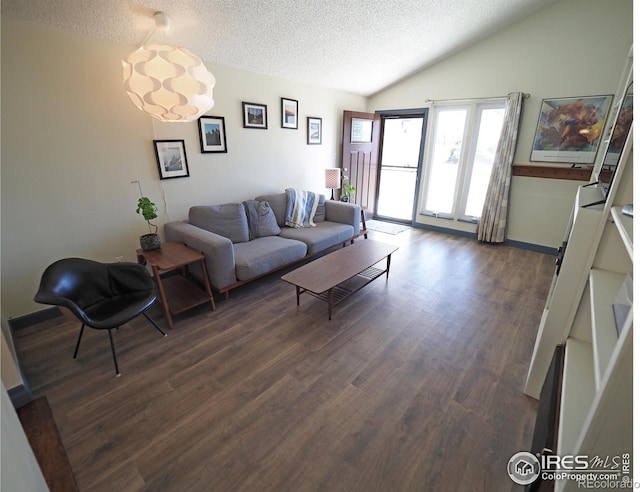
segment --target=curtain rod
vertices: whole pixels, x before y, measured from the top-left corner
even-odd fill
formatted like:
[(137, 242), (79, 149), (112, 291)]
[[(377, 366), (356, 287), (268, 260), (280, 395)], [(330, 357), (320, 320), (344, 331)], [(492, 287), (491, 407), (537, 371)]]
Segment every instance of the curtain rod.
[[(487, 99), (500, 99), (508, 96), (495, 96), (493, 97), (487, 97), (465, 98), (459, 98), (443, 99), (437, 100), (429, 99), (425, 99), (425, 103), (449, 102), (460, 101), (486, 100)], [(524, 93), (522, 98), (526, 99), (530, 98), (530, 93)]]

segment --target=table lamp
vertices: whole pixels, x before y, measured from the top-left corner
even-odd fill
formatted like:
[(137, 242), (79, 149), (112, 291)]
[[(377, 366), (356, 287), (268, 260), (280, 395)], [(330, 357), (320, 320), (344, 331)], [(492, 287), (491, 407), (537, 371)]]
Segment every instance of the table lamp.
[(331, 200), (335, 200), (334, 195), (334, 190), (341, 188), (341, 184), (340, 179), (341, 172), (340, 168), (331, 168), (329, 169), (325, 169), (325, 187), (332, 190)]

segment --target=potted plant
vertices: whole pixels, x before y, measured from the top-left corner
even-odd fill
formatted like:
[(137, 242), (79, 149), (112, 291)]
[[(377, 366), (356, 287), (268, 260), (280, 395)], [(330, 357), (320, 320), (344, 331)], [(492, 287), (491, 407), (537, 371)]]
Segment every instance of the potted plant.
[(356, 190), (356, 187), (352, 185), (347, 182), (344, 182), (342, 187), (342, 191), (341, 200), (344, 202), (349, 202), (351, 198), (352, 194), (353, 196)]
[[(160, 248), (160, 239), (157, 233), (158, 227), (150, 222), (152, 220), (158, 217), (157, 212), (158, 211), (156, 206), (148, 197), (140, 197), (137, 206), (136, 213), (141, 214), (146, 221), (147, 221), (150, 233), (140, 236), (140, 242), (141, 248), (146, 251), (154, 250)], [(153, 226), (154, 228), (153, 233), (151, 227)]]

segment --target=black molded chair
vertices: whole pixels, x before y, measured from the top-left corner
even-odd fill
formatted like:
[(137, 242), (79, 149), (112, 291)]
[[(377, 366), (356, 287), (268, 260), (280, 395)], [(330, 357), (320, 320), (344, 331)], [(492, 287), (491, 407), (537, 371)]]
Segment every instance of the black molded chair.
[(98, 330), (108, 329), (116, 376), (120, 376), (111, 329), (120, 327), (142, 313), (164, 337), (166, 333), (144, 312), (156, 302), (157, 294), (155, 284), (143, 266), (135, 263), (104, 263), (78, 258), (67, 258), (56, 261), (45, 270), (42, 276), (39, 289), (34, 299), (38, 303), (63, 306), (71, 310), (82, 323), (73, 358), (76, 359), (85, 325)]

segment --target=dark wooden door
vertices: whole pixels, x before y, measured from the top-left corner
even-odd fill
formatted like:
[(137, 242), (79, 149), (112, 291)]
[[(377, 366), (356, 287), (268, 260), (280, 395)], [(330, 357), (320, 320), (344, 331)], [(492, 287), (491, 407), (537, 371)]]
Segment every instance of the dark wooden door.
[(366, 209), (366, 214), (369, 219), (373, 214), (376, 201), (376, 184), (378, 173), (378, 166), (380, 139), (380, 115), (362, 112), (343, 111), (343, 136), (342, 167), (348, 177), (348, 182), (356, 188), (354, 202), (359, 204)]

